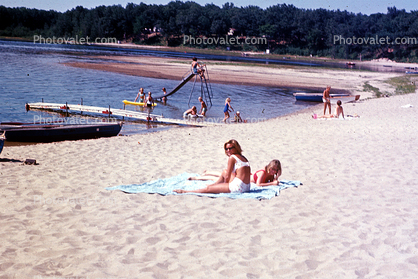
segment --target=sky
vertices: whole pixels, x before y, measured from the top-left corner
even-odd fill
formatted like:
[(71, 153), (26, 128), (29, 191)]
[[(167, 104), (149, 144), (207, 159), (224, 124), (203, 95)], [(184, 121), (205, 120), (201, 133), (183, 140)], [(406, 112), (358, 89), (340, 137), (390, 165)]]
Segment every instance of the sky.
[[(220, 7), (227, 2), (233, 3), (237, 7), (243, 7), (251, 5), (264, 9), (277, 4), (291, 4), (298, 8), (311, 9), (316, 9), (321, 8), (329, 10), (336, 10), (338, 9), (342, 11), (346, 10), (349, 12), (360, 13), (368, 15), (376, 13), (387, 13), (387, 7), (391, 7), (395, 6), (398, 9), (405, 9), (408, 13), (412, 10), (418, 10), (418, 2), (415, 0), (394, 0), (390, 1), (384, 0), (353, 0), (349, 1), (335, 0), (282, 0), (284, 1), (264, 0), (261, 1), (247, 0), (193, 0), (197, 3), (203, 6), (206, 4), (214, 4)], [(34, 8), (44, 10), (55, 10), (60, 12), (64, 12), (81, 5), (85, 8), (94, 8), (103, 5), (108, 6), (121, 4), (124, 8), (127, 3), (134, 3), (138, 4), (142, 2), (146, 4), (160, 4), (164, 5), (170, 2), (170, 0), (143, 0), (141, 1), (129, 0), (45, 0), (1, 0), (0, 5), (8, 7), (19, 7)]]

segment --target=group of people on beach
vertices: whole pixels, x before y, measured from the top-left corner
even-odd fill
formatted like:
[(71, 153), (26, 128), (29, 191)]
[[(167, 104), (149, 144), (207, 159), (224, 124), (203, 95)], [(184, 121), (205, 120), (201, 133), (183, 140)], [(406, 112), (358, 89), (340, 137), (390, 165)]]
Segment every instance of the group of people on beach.
[[(231, 101), (230, 97), (226, 98), (223, 113), (224, 111), (224, 117), (223, 121), (225, 124), (228, 118), (229, 120), (230, 116), (229, 112), (235, 111), (234, 110), (230, 103)], [(239, 111), (237, 111), (234, 116), (234, 119), (231, 121), (238, 123), (243, 122), (241, 115)]]
[[(201, 104), (201, 107), (199, 112), (197, 112), (197, 107), (195, 106), (187, 110), (183, 113), (183, 117), (190, 117), (192, 118), (202, 116), (206, 116), (207, 108), (207, 106), (202, 97), (197, 98)], [(224, 119), (222, 120), (225, 124), (230, 117), (230, 112), (234, 111), (234, 110), (230, 103), (232, 99), (228, 98), (226, 98), (223, 112), (224, 112)], [(241, 115), (239, 111), (237, 111), (234, 116), (234, 118), (231, 122), (243, 122)]]
[[(322, 100), (324, 104), (324, 113), (322, 116), (318, 116), (315, 114), (311, 115), (314, 119), (319, 118), (338, 118), (341, 116), (345, 119), (341, 100), (337, 100), (337, 106), (335, 109), (335, 113), (331, 115), (331, 98), (330, 94), (331, 86), (327, 86), (325, 90), (323, 91), (323, 95)], [(326, 111), (328, 107), (329, 113), (330, 114), (326, 114)]]
[[(193, 106), (189, 109), (183, 112), (183, 116), (184, 118), (188, 117), (192, 118), (196, 118), (200, 116), (202, 117), (206, 116), (206, 111), (207, 113), (208, 108), (205, 102), (201, 96), (198, 99), (200, 103), (200, 109), (198, 113), (197, 106)], [(138, 93), (134, 101), (135, 102), (140, 101), (138, 102), (143, 103), (143, 107), (147, 107), (151, 108), (153, 105), (154, 100), (153, 100), (151, 92), (148, 92), (147, 98), (145, 94), (143, 88), (140, 88)], [(201, 78), (205, 78), (204, 76), (205, 70), (204, 68), (205, 64), (199, 64), (196, 57), (193, 57), (191, 67), (192, 71), (195, 75), (199, 75)], [(231, 105), (231, 100), (228, 96), (225, 101), (224, 110), (223, 108), (224, 115), (224, 119), (222, 120), (225, 124), (230, 117), (230, 112), (235, 111)], [(233, 122), (240, 123), (238, 122), (243, 122), (241, 115), (239, 111), (237, 111), (234, 116)], [(168, 98), (164, 96), (162, 99), (163, 103), (165, 104)], [(165, 88), (162, 88), (164, 95), (167, 95), (167, 92)]]
[(195, 190), (187, 190), (181, 189), (173, 190), (177, 193), (187, 193), (191, 192), (198, 193), (242, 193), (250, 191), (251, 182), (259, 186), (270, 186), (279, 184), (279, 178), (282, 172), (281, 164), (279, 160), (273, 160), (263, 169), (258, 170), (254, 173), (251, 173), (251, 168), (248, 159), (242, 155), (242, 148), (236, 140), (232, 139), (224, 144), (225, 153), (228, 157), (227, 167), (221, 172), (205, 172), (202, 176), (196, 177), (190, 177), (189, 180), (212, 180), (215, 182), (208, 185), (204, 188)]

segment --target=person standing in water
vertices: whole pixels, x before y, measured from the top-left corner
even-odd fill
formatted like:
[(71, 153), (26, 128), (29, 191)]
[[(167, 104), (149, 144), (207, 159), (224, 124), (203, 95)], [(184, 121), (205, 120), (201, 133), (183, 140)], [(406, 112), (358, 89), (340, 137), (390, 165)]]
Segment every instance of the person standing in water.
[(167, 92), (165, 87), (162, 88), (162, 89), (164, 96), (162, 98), (163, 103), (166, 104), (167, 98), (165, 95), (167, 95)]
[(203, 115), (201, 116), (205, 116), (207, 111), (207, 106), (202, 97), (199, 97), (198, 99), (201, 104), (201, 106), (200, 110), (198, 114)]
[(231, 108), (233, 112), (234, 110), (230, 104), (231, 100), (229, 97), (227, 98), (226, 98), (225, 102), (224, 111), (223, 109), (224, 115), (223, 123), (224, 121), (226, 124), (226, 120), (231, 117), (229, 113), (231, 110)]
[(150, 92), (148, 92), (148, 97), (145, 99), (144, 104), (143, 106), (145, 107), (152, 108), (153, 104), (153, 102), (152, 93)]
[(145, 96), (144, 89), (142, 88), (140, 88), (138, 93), (134, 101), (134, 102), (138, 102), (136, 101), (139, 100), (139, 102), (144, 102)]

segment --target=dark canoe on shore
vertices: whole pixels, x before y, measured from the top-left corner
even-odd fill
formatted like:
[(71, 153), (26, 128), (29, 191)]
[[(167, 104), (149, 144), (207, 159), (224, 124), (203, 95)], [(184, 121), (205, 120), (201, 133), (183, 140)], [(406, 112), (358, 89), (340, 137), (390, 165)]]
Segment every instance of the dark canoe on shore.
[[(299, 93), (295, 93), (293, 94), (295, 97), (297, 101), (301, 101), (318, 102), (322, 102), (323, 93), (305, 93), (301, 92)], [(350, 94), (344, 93), (337, 93), (333, 94), (329, 94), (331, 98), (342, 97), (350, 96)]]
[(0, 155), (3, 149), (4, 145), (4, 143), (5, 139), (3, 135), (0, 135)]
[(49, 142), (70, 140), (91, 139), (103, 137), (109, 137), (118, 135), (122, 127), (122, 122), (118, 123), (105, 123), (87, 124), (83, 125), (79, 124), (38, 125), (40, 124), (18, 125), (11, 125), (4, 124), (0, 125), (0, 132), (4, 132), (5, 139), (8, 141), (19, 142)]

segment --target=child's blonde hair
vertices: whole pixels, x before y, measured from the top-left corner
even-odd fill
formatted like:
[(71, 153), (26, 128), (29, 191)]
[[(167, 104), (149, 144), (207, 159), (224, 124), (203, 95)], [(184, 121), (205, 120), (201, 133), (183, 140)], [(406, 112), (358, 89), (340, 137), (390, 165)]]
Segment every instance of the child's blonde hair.
[(276, 167), (279, 172), (283, 171), (282, 170), (280, 161), (276, 159), (272, 160), (265, 168), (265, 171), (268, 173), (270, 169), (273, 169), (271, 168)]

